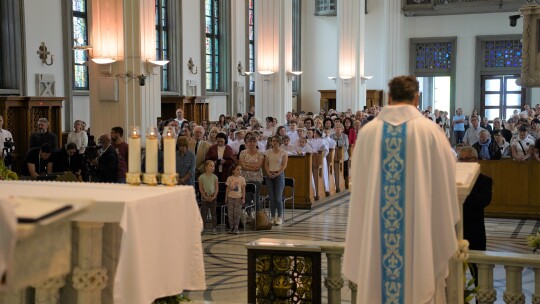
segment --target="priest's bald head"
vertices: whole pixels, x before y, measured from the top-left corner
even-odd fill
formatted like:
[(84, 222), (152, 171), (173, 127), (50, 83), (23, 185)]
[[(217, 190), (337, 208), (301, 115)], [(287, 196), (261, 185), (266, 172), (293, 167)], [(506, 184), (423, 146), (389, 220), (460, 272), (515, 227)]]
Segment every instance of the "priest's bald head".
[(409, 104), (418, 107), (418, 100), (419, 84), (414, 76), (399, 76), (392, 79), (388, 84), (389, 88), (389, 105), (402, 104)]

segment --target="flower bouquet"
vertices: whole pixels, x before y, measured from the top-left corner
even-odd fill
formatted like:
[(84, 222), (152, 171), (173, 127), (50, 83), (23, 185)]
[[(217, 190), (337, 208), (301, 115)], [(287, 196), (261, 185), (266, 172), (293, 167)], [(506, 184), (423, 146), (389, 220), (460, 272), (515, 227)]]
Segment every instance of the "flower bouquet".
[(2, 158), (0, 158), (0, 180), (17, 180), (19, 179), (16, 173), (12, 171), (6, 166), (5, 167), (4, 159)]

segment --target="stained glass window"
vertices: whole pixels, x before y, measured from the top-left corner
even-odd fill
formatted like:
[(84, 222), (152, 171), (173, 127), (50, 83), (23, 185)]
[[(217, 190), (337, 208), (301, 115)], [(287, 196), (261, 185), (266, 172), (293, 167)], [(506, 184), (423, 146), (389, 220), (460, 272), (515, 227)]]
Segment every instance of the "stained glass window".
[[(73, 47), (88, 46), (88, 30), (87, 7), (87, 0), (72, 0), (73, 20)], [(89, 90), (88, 64), (84, 64), (88, 61), (88, 51), (84, 49), (73, 49), (73, 66), (74, 70), (73, 85), (73, 90)]]
[(415, 42), (415, 67), (417, 71), (446, 72), (450, 71), (452, 66), (452, 53), (454, 49), (452, 41), (446, 42)]
[[(254, 33), (255, 29), (254, 18), (255, 18), (254, 13), (254, 0), (249, 0), (248, 9), (248, 29), (249, 51), (249, 58), (248, 71), (255, 71), (255, 38)], [(255, 90), (255, 82), (254, 77), (249, 77), (249, 90), (253, 93)]]
[(519, 38), (512, 40), (503, 40), (483, 41), (482, 44), (483, 64), (485, 68), (520, 68), (522, 64), (522, 44)]
[[(156, 30), (156, 60), (169, 60), (169, 56), (168, 52), (169, 46), (169, 34), (167, 0), (155, 0)], [(162, 72), (161, 91), (170, 91), (169, 72), (168, 65), (164, 65), (162, 68)]]
[(218, 91), (221, 86), (219, 72), (220, 42), (221, 31), (220, 26), (220, 17), (219, 4), (218, 0), (205, 0), (205, 31), (206, 35), (205, 42), (205, 60), (206, 68), (205, 66), (206, 78), (206, 91)]

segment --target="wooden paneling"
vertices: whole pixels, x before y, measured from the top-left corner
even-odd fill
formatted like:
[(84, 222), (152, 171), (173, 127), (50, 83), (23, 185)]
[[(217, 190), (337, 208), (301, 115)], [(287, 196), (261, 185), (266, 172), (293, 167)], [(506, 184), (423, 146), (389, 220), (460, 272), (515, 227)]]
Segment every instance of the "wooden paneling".
[(521, 163), (511, 160), (499, 160), (497, 161), (480, 161), (482, 173), (489, 176), (493, 179), (493, 196), (491, 204), (485, 210), (487, 216), (506, 217), (520, 218), (518, 217), (540, 218), (540, 162), (532, 161)]
[(208, 104), (203, 96), (162, 96), (161, 101), (161, 116), (163, 120), (171, 119), (172, 118), (176, 118), (176, 110), (181, 107), (184, 111), (184, 118), (190, 121), (194, 121), (198, 124), (201, 124), (203, 120), (208, 120), (209, 111)]
[(37, 128), (37, 120), (42, 117), (49, 119), (49, 131), (57, 134), (59, 147), (63, 145), (62, 136), (62, 121), (61, 110), (64, 97), (39, 97), (17, 96), (0, 97), (0, 112), (4, 118), (4, 128), (8, 130), (12, 133), (16, 148), (14, 155), (16, 166), (15, 170), (18, 171), (29, 148), (30, 136)]

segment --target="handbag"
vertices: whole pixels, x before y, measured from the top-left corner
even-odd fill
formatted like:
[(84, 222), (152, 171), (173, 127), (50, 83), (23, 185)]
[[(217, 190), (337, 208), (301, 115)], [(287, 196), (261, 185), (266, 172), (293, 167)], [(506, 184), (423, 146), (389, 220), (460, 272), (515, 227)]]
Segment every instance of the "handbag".
[(271, 229), (273, 225), (270, 221), (265, 211), (256, 211), (256, 230), (271, 230)]

